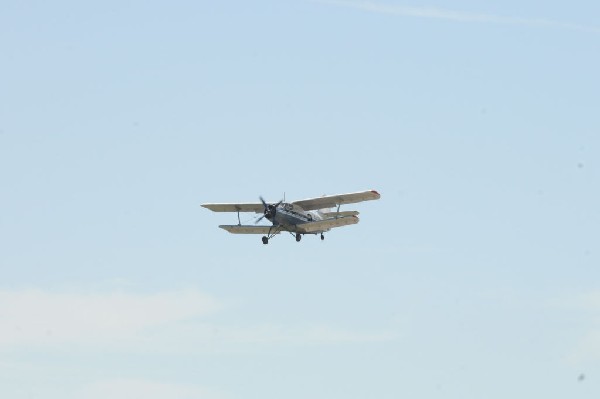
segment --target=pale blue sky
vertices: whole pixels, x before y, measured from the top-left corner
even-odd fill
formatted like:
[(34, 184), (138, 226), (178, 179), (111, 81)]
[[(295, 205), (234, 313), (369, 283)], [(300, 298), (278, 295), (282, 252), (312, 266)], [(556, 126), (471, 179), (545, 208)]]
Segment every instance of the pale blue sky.
[[(0, 398), (367, 398), (505, 398), (510, 397), (597, 398), (600, 393), (600, 164), (600, 45), (599, 2), (376, 1), (83, 2), (3, 1), (0, 18)], [(361, 211), (361, 223), (330, 232), (324, 242), (308, 235), (300, 244), (282, 234), (265, 247), (258, 236), (233, 236), (216, 227), (237, 221), (235, 215), (215, 214), (198, 206), (203, 202), (255, 201), (260, 194), (273, 201), (300, 198), (377, 188), (382, 200), (345, 208)]]

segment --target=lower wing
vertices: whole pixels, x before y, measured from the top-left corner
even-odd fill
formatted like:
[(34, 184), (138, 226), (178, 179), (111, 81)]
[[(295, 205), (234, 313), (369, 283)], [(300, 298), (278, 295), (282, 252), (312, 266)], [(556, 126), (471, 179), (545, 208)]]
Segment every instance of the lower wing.
[(231, 233), (236, 234), (261, 234), (265, 235), (270, 234), (277, 234), (281, 232), (281, 227), (277, 226), (269, 227), (271, 226), (241, 225), (220, 225), (219, 227)]
[(355, 216), (345, 216), (347, 217), (332, 218), (323, 220), (304, 223), (296, 226), (297, 231), (301, 233), (317, 233), (326, 231), (332, 228), (355, 224), (359, 222), (359, 218)]
[(265, 235), (272, 234), (278, 234), (283, 231), (287, 231), (301, 233), (318, 233), (330, 230), (332, 228), (345, 226), (358, 223), (359, 218), (355, 216), (345, 216), (347, 217), (332, 218), (323, 220), (304, 223), (293, 226), (271, 226), (249, 225), (220, 225), (219, 227), (233, 234), (261, 234)]
[(319, 212), (326, 218), (335, 218), (351, 216), (355, 216), (359, 215), (359, 211), (342, 211), (338, 212)]
[(265, 208), (262, 203), (209, 203), (205, 204), (201, 204), (201, 206), (215, 212), (248, 212), (263, 213)]

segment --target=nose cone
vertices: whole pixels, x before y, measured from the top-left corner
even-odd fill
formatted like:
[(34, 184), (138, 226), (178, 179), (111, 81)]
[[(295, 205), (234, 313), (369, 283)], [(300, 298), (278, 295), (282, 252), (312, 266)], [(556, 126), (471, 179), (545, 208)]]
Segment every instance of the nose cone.
[(266, 207), (264, 214), (267, 219), (272, 221), (274, 219), (276, 212), (276, 206), (271, 204)]

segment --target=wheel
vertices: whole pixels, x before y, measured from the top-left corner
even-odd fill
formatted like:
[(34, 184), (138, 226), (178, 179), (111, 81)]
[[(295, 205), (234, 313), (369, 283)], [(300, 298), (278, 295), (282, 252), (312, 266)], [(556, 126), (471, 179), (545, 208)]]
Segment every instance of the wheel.
[(321, 234), (320, 238), (322, 239), (320, 240), (324, 240), (325, 238), (324, 234)]
[(302, 237), (300, 233), (297, 233), (296, 236), (296, 241), (299, 242), (300, 242)]
[(267, 237), (265, 236), (263, 236), (262, 239), (262, 243), (266, 245), (267, 243), (268, 245), (268, 241), (269, 241)]

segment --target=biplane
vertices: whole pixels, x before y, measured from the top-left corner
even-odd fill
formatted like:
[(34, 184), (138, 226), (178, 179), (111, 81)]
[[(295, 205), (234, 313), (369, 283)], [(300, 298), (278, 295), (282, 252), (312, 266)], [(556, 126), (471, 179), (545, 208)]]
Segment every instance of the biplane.
[[(329, 195), (290, 202), (280, 201), (276, 203), (268, 203), (260, 196), (260, 202), (254, 203), (207, 203), (200, 206), (215, 212), (230, 212), (237, 213), (238, 219), (238, 225), (220, 225), (219, 227), (233, 234), (263, 234), (262, 240), (263, 244), (268, 244), (269, 240), (279, 233), (288, 232), (295, 236), (296, 241), (300, 242), (303, 234), (320, 234), (320, 239), (324, 240), (324, 233), (334, 228), (355, 224), (359, 222), (358, 211), (340, 211), (342, 205), (380, 199), (380, 194), (374, 190), (345, 194)], [(253, 225), (241, 225), (240, 216), (241, 212), (253, 212), (261, 215)], [(272, 225), (257, 225), (263, 219), (267, 219)]]

